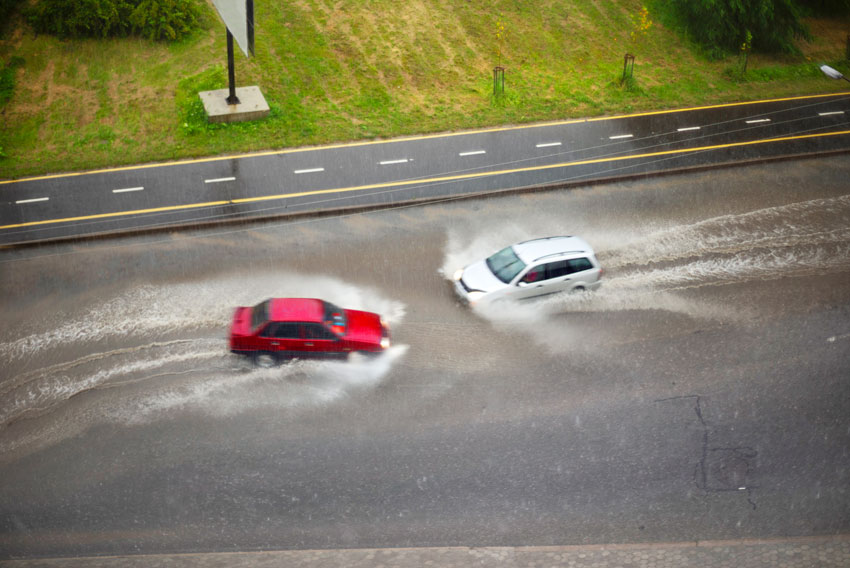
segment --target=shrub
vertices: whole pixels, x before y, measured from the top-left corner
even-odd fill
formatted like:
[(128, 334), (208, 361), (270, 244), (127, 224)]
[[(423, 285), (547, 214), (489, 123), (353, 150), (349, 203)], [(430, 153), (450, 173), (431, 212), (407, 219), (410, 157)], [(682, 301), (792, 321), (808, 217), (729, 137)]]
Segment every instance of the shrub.
[(141, 0), (132, 12), (130, 19), (134, 32), (152, 40), (178, 40), (190, 34), (197, 25), (200, 17), (200, 8), (194, 0)]
[(28, 20), (37, 32), (55, 35), (61, 38), (104, 37), (122, 37), (132, 34), (137, 34), (152, 40), (177, 40), (189, 34), (198, 23), (200, 15), (198, 0), (40, 0), (28, 9)]
[(55, 35), (61, 38), (122, 36), (129, 33), (129, 13), (130, 4), (124, 0), (41, 0), (30, 7), (28, 14), (29, 22), (37, 32)]
[(10, 100), (14, 91), (14, 87), (15, 83), (14, 78), (14, 69), (7, 67), (3, 67), (0, 71), (0, 107)]
[(15, 82), (15, 69), (23, 65), (25, 61), (21, 58), (16, 56), (11, 58), (8, 64), (3, 66), (0, 70), (0, 107), (4, 106), (11, 98), (14, 92)]

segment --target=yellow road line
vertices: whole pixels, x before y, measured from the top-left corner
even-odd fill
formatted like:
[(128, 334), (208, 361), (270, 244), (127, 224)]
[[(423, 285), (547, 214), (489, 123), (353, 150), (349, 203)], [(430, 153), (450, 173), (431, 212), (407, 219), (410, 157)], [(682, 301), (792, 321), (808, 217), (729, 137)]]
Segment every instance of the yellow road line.
[(83, 221), (160, 212), (165, 212), (193, 208), (201, 208), (225, 205), (289, 199), (300, 197), (338, 193), (344, 193), (393, 187), (400, 187), (450, 181), (482, 178), (515, 173), (529, 172), (594, 164), (667, 156), (713, 150), (750, 146), (761, 144), (800, 140), (850, 134), (850, 130), (791, 136), (767, 139), (661, 151), (639, 154), (611, 157), (607, 157), (545, 165), (429, 178), (378, 183), (350, 187), (308, 191), (296, 193), (281, 194), (202, 203), (98, 214), (68, 218), (37, 221), (1, 226), (0, 230), (76, 221)]
[(457, 181), (467, 179), (474, 179), (509, 174), (570, 167), (593, 164), (648, 158), (752, 145), (771, 142), (791, 141), (795, 140), (844, 134), (850, 134), (850, 130), (838, 132), (793, 136), (754, 141), (731, 143), (701, 147), (662, 151), (640, 154), (612, 157), (598, 158), (579, 161), (484, 172), (446, 176), (423, 179), (407, 180), (364, 185), (347, 188), (340, 188), (308, 191), (304, 192), (237, 199), (232, 200), (234, 204), (285, 199), (308, 196), (358, 191), (450, 181)]
[(204, 208), (224, 205), (228, 205), (232, 202), (226, 201), (211, 202), (172, 206), (126, 211), (90, 215), (58, 219), (43, 220), (10, 225), (0, 226), (0, 230), (66, 222), (83, 221), (123, 216), (138, 215), (148, 213), (167, 212), (193, 208)]
[(850, 96), (850, 92), (840, 92), (814, 95), (807, 95), (754, 101), (750, 101), (651, 111), (630, 114), (567, 120), (454, 132), (380, 140), (357, 142), (310, 147), (268, 151), (202, 158), (198, 159), (137, 165), (77, 172), (28, 177), (15, 180), (0, 180), (0, 185), (82, 176), (96, 174), (206, 163), (239, 159), (271, 156), (305, 152), (397, 143), (470, 135), (575, 124), (587, 122), (596, 122), (667, 114), (753, 105), (767, 103), (784, 102), (844, 96)]
[(609, 119), (618, 119), (667, 114), (679, 112), (687, 112), (701, 110), (708, 110), (752, 105), (764, 103), (771, 103), (824, 98), (850, 95), (850, 91), (841, 93), (836, 93), (813, 95), (798, 96), (755, 101), (749, 101), (709, 105), (679, 109), (673, 109), (654, 111), (649, 111), (625, 115), (617, 115), (610, 117), (596, 117), (586, 119), (587, 123)]

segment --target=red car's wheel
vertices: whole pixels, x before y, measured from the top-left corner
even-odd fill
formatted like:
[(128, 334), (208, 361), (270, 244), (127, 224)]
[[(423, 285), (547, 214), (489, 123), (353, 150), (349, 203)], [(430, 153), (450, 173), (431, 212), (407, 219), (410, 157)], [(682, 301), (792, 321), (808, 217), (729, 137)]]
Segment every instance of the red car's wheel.
[(254, 354), (253, 359), (254, 363), (257, 367), (264, 368), (271, 368), (277, 366), (278, 362), (277, 357), (273, 353), (265, 352), (259, 352)]

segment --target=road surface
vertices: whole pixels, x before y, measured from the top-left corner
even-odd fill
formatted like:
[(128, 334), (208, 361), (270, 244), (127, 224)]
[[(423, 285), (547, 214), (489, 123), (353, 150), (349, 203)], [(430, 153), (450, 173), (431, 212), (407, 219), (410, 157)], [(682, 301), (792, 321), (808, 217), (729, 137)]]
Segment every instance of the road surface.
[[(0, 359), (0, 550), (4, 557), (345, 548), (620, 544), (702, 540), (821, 536), (850, 533), (850, 387), (850, 184), (850, 161), (838, 155), (543, 192), (205, 230), (185, 230), (118, 240), (72, 242), (2, 251)], [(300, 362), (272, 370), (254, 370), (226, 352), (226, 331), (232, 308), (274, 295), (319, 296), (343, 306), (381, 311), (392, 323), (395, 347), (376, 361)], [(597, 294), (558, 297), (496, 312), (476, 313), (458, 306), (443, 275), (512, 241), (552, 234), (579, 234), (593, 244), (605, 269), (605, 283)]]

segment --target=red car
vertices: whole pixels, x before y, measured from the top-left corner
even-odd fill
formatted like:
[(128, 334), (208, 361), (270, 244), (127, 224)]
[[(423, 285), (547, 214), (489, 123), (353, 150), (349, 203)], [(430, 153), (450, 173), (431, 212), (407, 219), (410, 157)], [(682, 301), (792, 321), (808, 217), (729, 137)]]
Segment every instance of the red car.
[(377, 313), (343, 309), (323, 300), (300, 298), (271, 298), (253, 307), (239, 307), (235, 311), (230, 331), (229, 343), (231, 352), (251, 357), (258, 366), (270, 367), (283, 360), (295, 357), (332, 358), (346, 358), (350, 352), (377, 354), (390, 347), (390, 339), (388, 326)]

